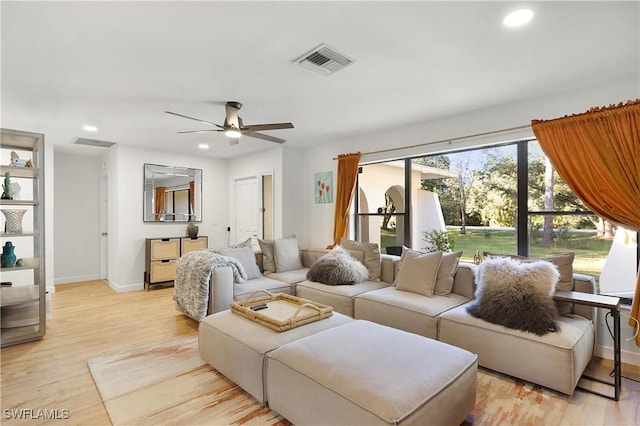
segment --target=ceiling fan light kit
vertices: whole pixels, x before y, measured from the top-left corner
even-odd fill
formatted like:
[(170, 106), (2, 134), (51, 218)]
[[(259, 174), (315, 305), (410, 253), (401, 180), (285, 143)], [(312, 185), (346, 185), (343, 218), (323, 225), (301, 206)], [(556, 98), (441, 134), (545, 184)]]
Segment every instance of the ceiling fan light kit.
[(226, 136), (230, 138), (240, 138), (242, 134), (240, 130), (232, 128), (224, 131), (225, 135)]
[(226, 118), (225, 116), (224, 125), (221, 125), (200, 119), (169, 111), (165, 111), (165, 113), (189, 119), (213, 126), (217, 127), (217, 129), (198, 130), (188, 131), (179, 131), (178, 134), (187, 133), (222, 132), (227, 136), (231, 145), (239, 144), (239, 138), (243, 135), (282, 144), (287, 140), (256, 132), (263, 130), (273, 130), (294, 128), (293, 123), (278, 123), (262, 124), (244, 125), (241, 117), (238, 116), (238, 111), (242, 106), (241, 102), (230, 101), (225, 103)]

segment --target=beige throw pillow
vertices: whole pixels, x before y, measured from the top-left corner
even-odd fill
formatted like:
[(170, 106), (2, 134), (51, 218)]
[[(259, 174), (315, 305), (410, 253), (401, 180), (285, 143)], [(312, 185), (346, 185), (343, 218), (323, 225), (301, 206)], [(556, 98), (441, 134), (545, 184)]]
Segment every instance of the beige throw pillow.
[(429, 253), (425, 253), (405, 248), (403, 248), (403, 253), (401, 259), (401, 265), (397, 276), (394, 282), (396, 289), (421, 294), (429, 297), (433, 296), (438, 272), (443, 254), (442, 252)]
[(354, 241), (342, 238), (340, 244), (344, 248), (350, 251), (355, 250), (364, 251), (364, 257), (363, 262), (369, 272), (369, 280), (374, 281), (380, 281), (381, 273), (381, 260), (379, 247), (377, 243), (367, 243)]
[(298, 242), (297, 238), (287, 238), (283, 239), (274, 240), (274, 257), (276, 272), (284, 272), (293, 270), (302, 269), (303, 267), (301, 260)]
[[(276, 273), (276, 267), (274, 255), (274, 240), (269, 240), (257, 239), (263, 255), (263, 269), (265, 273)], [(292, 234), (292, 235), (285, 237), (285, 239), (296, 238), (296, 234)]]
[(463, 252), (459, 251), (460, 252), (443, 252), (442, 259), (439, 268), (434, 290), (434, 295), (438, 295), (442, 296), (450, 294), (453, 284), (455, 275), (458, 269), (460, 259)]
[(240, 262), (247, 275), (248, 280), (261, 277), (262, 275), (256, 263), (255, 253), (251, 247), (246, 245), (239, 247), (231, 247), (216, 249), (216, 252), (221, 255), (234, 258)]

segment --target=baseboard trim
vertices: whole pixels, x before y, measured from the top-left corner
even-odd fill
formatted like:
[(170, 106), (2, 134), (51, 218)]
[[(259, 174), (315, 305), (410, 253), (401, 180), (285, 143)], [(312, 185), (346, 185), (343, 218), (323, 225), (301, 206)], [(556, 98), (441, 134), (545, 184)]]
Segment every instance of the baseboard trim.
[[(640, 366), (640, 352), (633, 352), (626, 350), (621, 350), (621, 357), (622, 363), (636, 366)], [(614, 356), (614, 352), (612, 347), (608, 346), (598, 345), (596, 348), (595, 355), (602, 358), (613, 360)]]
[(114, 282), (110, 280), (108, 282), (110, 288), (112, 288), (115, 292), (120, 293), (135, 291), (143, 290), (144, 288), (144, 283), (136, 283), (123, 286), (121, 286)]
[(69, 277), (59, 278), (54, 279), (54, 285), (67, 284), (89, 281), (100, 280), (99, 275), (95, 274), (87, 275)]

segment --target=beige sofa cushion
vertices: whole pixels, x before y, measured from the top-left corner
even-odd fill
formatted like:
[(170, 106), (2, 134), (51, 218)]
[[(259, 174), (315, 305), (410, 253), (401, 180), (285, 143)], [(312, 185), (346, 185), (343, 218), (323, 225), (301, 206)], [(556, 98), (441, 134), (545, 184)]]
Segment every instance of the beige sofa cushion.
[(353, 308), (353, 299), (359, 294), (389, 286), (388, 282), (382, 281), (367, 281), (352, 285), (329, 285), (306, 280), (297, 284), (296, 295), (300, 297), (328, 305), (333, 307), (335, 312), (339, 312), (350, 317), (354, 317)]
[(465, 304), (440, 315), (438, 338), (442, 341), (478, 354), (478, 365), (568, 394), (572, 394), (578, 381), (592, 356), (595, 342), (595, 327), (591, 321), (577, 315), (558, 318), (559, 331), (541, 336), (491, 323), (475, 317), (467, 313)]
[(356, 297), (354, 303), (354, 318), (359, 319), (364, 319), (434, 339), (437, 339), (437, 327), (440, 314), (469, 301), (469, 298), (454, 293), (444, 296), (427, 297), (420, 294), (398, 290), (392, 286), (360, 294)]

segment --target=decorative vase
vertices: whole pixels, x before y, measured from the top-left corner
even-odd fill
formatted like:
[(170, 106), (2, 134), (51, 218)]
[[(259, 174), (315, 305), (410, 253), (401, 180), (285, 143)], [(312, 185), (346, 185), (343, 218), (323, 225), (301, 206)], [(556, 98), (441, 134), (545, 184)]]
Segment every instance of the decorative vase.
[(197, 225), (196, 225), (191, 224), (187, 225), (187, 235), (192, 239), (196, 239), (198, 234), (199, 228)]
[(22, 219), (27, 209), (1, 209), (2, 212), (6, 218), (5, 223), (5, 232), (12, 234), (20, 234), (23, 232), (22, 223)]
[(12, 242), (9, 241), (5, 243), (0, 259), (1, 265), (3, 267), (13, 267), (16, 262), (16, 256), (14, 252), (15, 250), (15, 246), (13, 246)]

